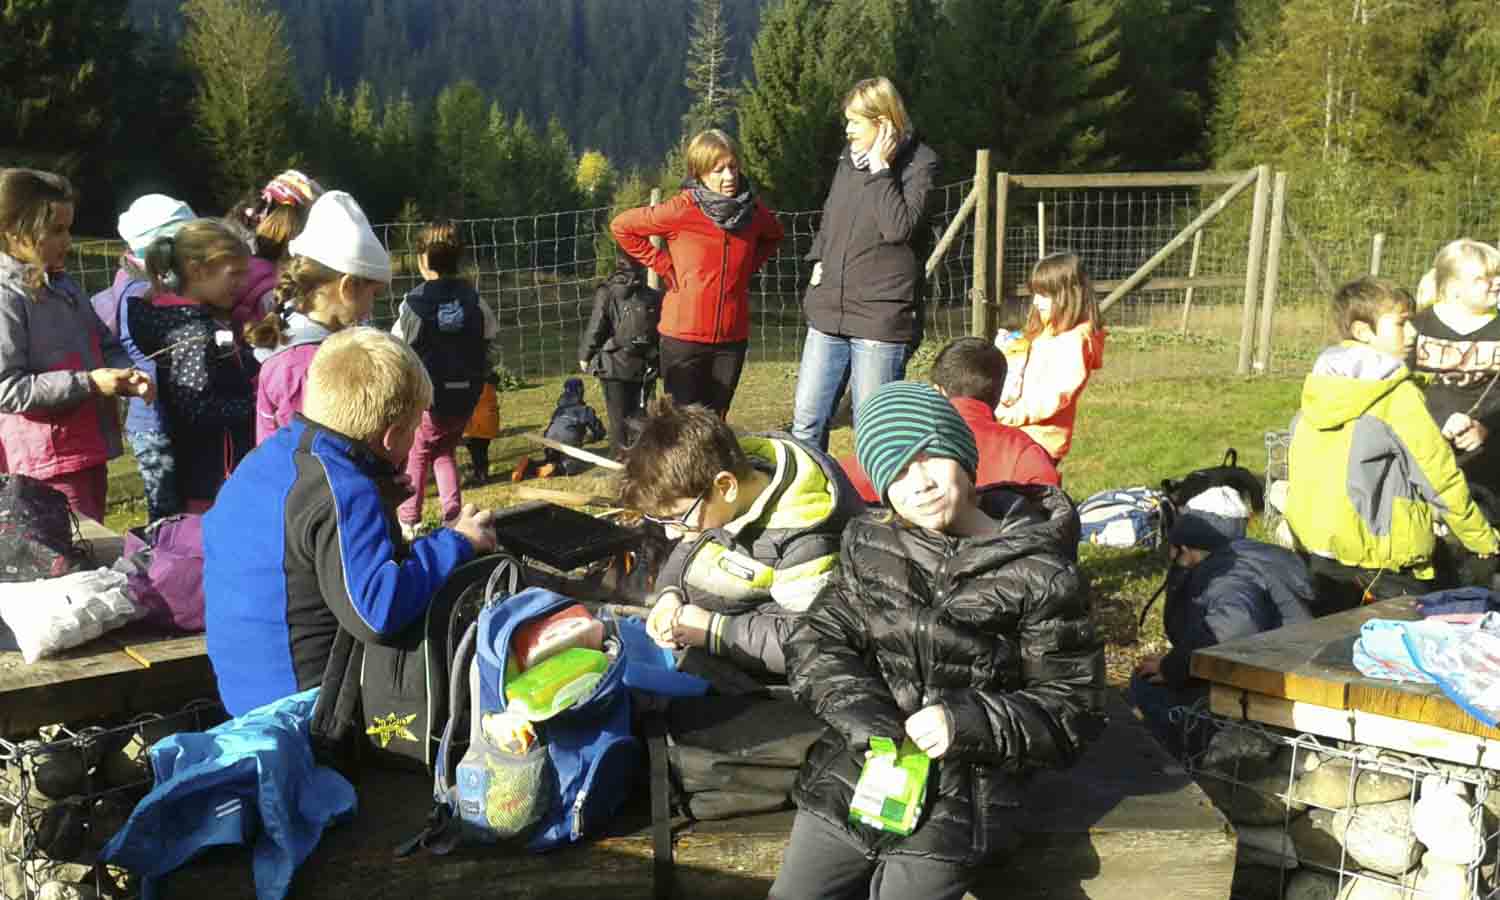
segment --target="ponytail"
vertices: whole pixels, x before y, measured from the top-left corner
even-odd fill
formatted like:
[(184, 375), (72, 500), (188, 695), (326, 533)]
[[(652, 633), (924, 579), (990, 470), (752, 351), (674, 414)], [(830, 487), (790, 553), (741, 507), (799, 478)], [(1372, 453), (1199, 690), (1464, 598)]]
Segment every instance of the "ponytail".
[(305, 313), (311, 308), (313, 296), (326, 285), (337, 281), (341, 274), (308, 257), (293, 256), (281, 270), (275, 290), (275, 303), (273, 309), (246, 331), (246, 339), (252, 346), (260, 348), (275, 348), (284, 341), (288, 330), (287, 318), (294, 312)]
[(186, 288), (186, 266), (208, 264), (227, 256), (247, 256), (249, 251), (226, 225), (217, 220), (201, 218), (186, 222), (174, 235), (159, 237), (152, 241), (143, 254), (146, 272), (151, 277), (155, 290), (180, 295)]
[(150, 243), (142, 256), (146, 271), (158, 291), (175, 294), (182, 286), (182, 278), (176, 267), (176, 238), (169, 235), (156, 238)]

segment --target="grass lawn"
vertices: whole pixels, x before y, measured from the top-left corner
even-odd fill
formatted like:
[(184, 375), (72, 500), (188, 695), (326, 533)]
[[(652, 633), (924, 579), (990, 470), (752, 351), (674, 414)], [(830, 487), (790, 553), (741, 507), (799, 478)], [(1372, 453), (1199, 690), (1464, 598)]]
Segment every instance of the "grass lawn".
[[(1240, 464), (1258, 473), (1265, 469), (1264, 432), (1285, 428), (1297, 406), (1300, 378), (1181, 377), (1142, 381), (1115, 373), (1139, 371), (1150, 356), (1160, 372), (1161, 354), (1170, 353), (1174, 372), (1223, 371), (1210, 360), (1224, 351), (1219, 346), (1121, 339), (1107, 351), (1106, 365), (1084, 394), (1072, 451), (1062, 467), (1066, 488), (1077, 501), (1101, 489), (1159, 483), (1163, 477), (1179, 477), (1196, 468), (1217, 464), (1228, 446), (1238, 449)], [(1111, 681), (1122, 681), (1137, 655), (1163, 650), (1159, 604), (1140, 632), (1135, 625), (1141, 607), (1161, 582), (1165, 569), (1162, 553), (1113, 551), (1084, 548), (1081, 559), (1093, 585), (1095, 614), (1109, 642), (1108, 658)], [(502, 436), (491, 445), (492, 471), (505, 477), (521, 454), (539, 452), (523, 435), (544, 430), (563, 379), (556, 376), (501, 395)], [(790, 421), (796, 364), (752, 361), (748, 366), (731, 414), (732, 425), (748, 430), (781, 428)], [(111, 510), (106, 523), (116, 529), (143, 523), (146, 516), (133, 460), (126, 456), (111, 465)], [(607, 495), (614, 493), (606, 473), (594, 472), (528, 484)], [(465, 500), (499, 508), (517, 502), (508, 477), (491, 485), (464, 490)], [(834, 455), (852, 454), (852, 433), (846, 422), (831, 436)], [(932, 354), (919, 352), (910, 375), (922, 377)], [(602, 415), (604, 405), (596, 383), (589, 380), (589, 400)], [(431, 492), (425, 512), (429, 522), (440, 516)], [(459, 450), (460, 464), (467, 469), (467, 451)]]

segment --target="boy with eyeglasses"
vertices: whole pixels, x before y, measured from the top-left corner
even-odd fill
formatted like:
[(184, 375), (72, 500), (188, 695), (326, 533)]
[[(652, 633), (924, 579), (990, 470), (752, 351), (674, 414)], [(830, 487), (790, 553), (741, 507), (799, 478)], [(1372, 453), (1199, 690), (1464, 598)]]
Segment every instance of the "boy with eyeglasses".
[(726, 657), (751, 674), (785, 674), (784, 645), (797, 615), (805, 611), (835, 572), (844, 525), (864, 508), (839, 465), (824, 453), (785, 434), (738, 435), (712, 411), (699, 405), (677, 406), (668, 396), (653, 400), (637, 440), (627, 453), (620, 501), (660, 525), (677, 544), (658, 576), (658, 597), (646, 627), (663, 647), (704, 647), (710, 654)]

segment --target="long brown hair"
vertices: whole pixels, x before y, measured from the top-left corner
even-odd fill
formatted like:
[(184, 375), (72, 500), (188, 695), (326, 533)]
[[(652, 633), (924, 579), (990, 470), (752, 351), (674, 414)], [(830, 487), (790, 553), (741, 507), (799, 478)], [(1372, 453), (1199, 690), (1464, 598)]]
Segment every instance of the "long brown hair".
[(187, 222), (174, 235), (155, 239), (147, 248), (143, 255), (146, 271), (151, 277), (154, 290), (181, 295), (186, 290), (188, 281), (187, 270), (190, 265), (204, 265), (229, 256), (248, 256), (248, 250), (241, 239), (226, 225), (218, 219), (201, 218)]
[(26, 263), (32, 263), (35, 271), (27, 274), (26, 286), (31, 289), (33, 301), (40, 298), (39, 290), (47, 274), (41, 270), (40, 260), (33, 258), (35, 246), (43, 240), (54, 221), (58, 204), (76, 204), (78, 195), (68, 179), (55, 173), (25, 168), (2, 168), (0, 172), (0, 251)]
[(252, 347), (273, 348), (281, 343), (287, 331), (286, 314), (293, 311), (306, 314), (311, 308), (313, 297), (325, 286), (341, 278), (342, 274), (323, 264), (305, 256), (293, 256), (280, 271), (275, 292), (275, 307), (261, 319), (246, 329), (245, 338)]
[[(1047, 296), (1052, 301), (1050, 327), (1053, 334), (1060, 334), (1073, 329), (1082, 322), (1090, 323), (1094, 331), (1099, 330), (1101, 316), (1093, 287), (1077, 255), (1070, 253), (1055, 253), (1040, 259), (1035, 265), (1026, 286), (1028, 293)], [(1048, 327), (1033, 306), (1030, 312), (1023, 334), (1029, 340), (1034, 339)]]

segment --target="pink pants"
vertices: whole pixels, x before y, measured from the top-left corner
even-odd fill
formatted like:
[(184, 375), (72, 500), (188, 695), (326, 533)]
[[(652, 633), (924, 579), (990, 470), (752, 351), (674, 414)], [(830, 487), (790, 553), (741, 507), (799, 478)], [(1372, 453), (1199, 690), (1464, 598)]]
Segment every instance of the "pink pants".
[(430, 410), (424, 413), (408, 458), (406, 473), (411, 481), (414, 495), (398, 507), (398, 518), (405, 524), (417, 524), (420, 520), (428, 470), (432, 469), (437, 485), (444, 523), (458, 517), (462, 505), (459, 476), (455, 460), (455, 451), (468, 420), (468, 416), (452, 417), (434, 416)]
[(45, 479), (44, 483), (60, 491), (67, 497), (69, 505), (75, 512), (100, 522), (104, 520), (108, 486), (107, 464), (100, 464), (90, 468)]

